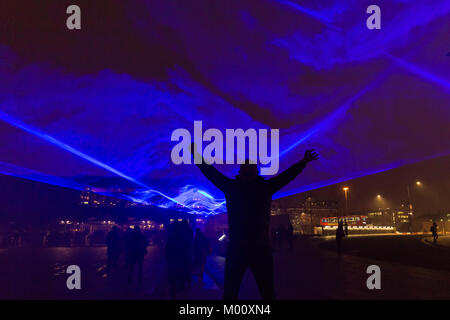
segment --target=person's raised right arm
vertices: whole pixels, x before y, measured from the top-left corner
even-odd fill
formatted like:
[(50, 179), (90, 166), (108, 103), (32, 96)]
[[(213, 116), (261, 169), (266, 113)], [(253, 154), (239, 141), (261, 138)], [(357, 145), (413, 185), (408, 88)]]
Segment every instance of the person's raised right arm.
[(196, 164), (197, 166), (205, 176), (209, 180), (219, 189), (224, 192), (228, 183), (228, 182), (232, 180), (224, 175), (219, 171), (212, 165), (207, 163), (203, 157), (197, 153), (197, 149), (195, 143), (191, 143), (191, 153), (194, 157), (194, 159), (200, 159), (202, 160), (200, 164)]

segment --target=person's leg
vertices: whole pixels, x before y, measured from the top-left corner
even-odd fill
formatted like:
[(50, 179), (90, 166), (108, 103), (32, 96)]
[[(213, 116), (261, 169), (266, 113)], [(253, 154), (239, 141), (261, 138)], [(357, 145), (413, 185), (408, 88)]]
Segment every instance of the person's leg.
[(109, 273), (112, 266), (112, 258), (110, 253), (108, 253), (107, 258), (107, 262), (106, 267), (107, 273)]
[(242, 281), (247, 265), (244, 252), (240, 252), (239, 248), (233, 249), (228, 248), (226, 256), (225, 266), (224, 283), (224, 287), (223, 300), (237, 300), (238, 298), (240, 285)]
[(180, 266), (181, 268), (179, 274), (179, 280), (180, 290), (182, 291), (185, 289), (187, 281), (187, 277), (188, 269), (187, 261), (185, 256), (183, 256), (180, 260)]
[(128, 282), (131, 282), (132, 280), (132, 273), (134, 268), (135, 262), (136, 261), (130, 261), (129, 265), (128, 278)]
[(191, 288), (192, 284), (192, 261), (190, 256), (188, 256), (186, 260), (186, 271), (185, 280), (187, 284), (187, 288)]
[(266, 300), (275, 300), (274, 278), (273, 271), (273, 260), (272, 253), (270, 249), (264, 249), (255, 251), (255, 255), (252, 256), (250, 264), (251, 269), (258, 286), (261, 297), (261, 299)]
[(142, 272), (143, 264), (143, 260), (141, 260), (138, 262), (139, 272), (139, 281), (141, 284), (142, 280)]
[(116, 251), (114, 255), (113, 264), (112, 266), (116, 268), (119, 266), (119, 262), (120, 252), (118, 252)]
[(177, 282), (176, 284), (176, 272), (174, 264), (174, 262), (169, 260), (167, 262), (168, 271), (169, 291), (170, 298), (172, 301), (175, 297), (176, 289)]
[(200, 261), (199, 272), (199, 282), (202, 287), (203, 285), (203, 276), (205, 271), (206, 261), (206, 257), (202, 257)]

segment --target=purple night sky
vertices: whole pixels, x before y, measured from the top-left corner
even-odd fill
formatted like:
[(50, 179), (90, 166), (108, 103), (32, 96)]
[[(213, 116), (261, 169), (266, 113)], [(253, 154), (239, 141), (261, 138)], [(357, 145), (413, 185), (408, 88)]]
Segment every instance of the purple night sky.
[[(179, 190), (189, 183), (219, 198), (223, 196), (192, 166), (171, 164), (170, 153), (175, 143), (170, 141), (171, 132), (179, 127), (193, 131), (193, 120), (202, 120), (205, 129), (210, 128), (280, 128), (281, 168), (285, 169), (301, 158), (306, 148), (315, 147), (321, 155), (321, 159), (280, 192), (277, 197), (296, 193), (450, 154), (450, 59), (449, 55), (450, 2), (445, 0), (414, 0), (376, 1), (382, 11), (382, 30), (366, 29), (366, 8), (373, 2), (352, 0), (332, 1), (269, 0), (219, 1), (103, 1), (0, 1), (0, 173), (28, 178), (38, 176), (50, 183), (75, 187), (74, 176), (123, 176), (173, 197), (179, 196)], [(74, 3), (81, 7), (82, 30), (66, 29), (66, 7)], [(220, 170), (231, 176), (236, 173), (237, 166), (219, 166)]]

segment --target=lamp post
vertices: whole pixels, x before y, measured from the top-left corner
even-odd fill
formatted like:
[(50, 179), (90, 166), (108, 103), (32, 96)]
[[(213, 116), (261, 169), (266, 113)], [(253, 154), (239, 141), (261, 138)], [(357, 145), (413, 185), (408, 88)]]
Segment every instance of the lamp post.
[(312, 207), (311, 203), (312, 199), (309, 195), (306, 199), (305, 208), (308, 214), (308, 210), (309, 208), (310, 222), (310, 231), (314, 232), (313, 221), (313, 216)]
[[(410, 209), (409, 214), (412, 215), (413, 215), (413, 207), (411, 199), (411, 196), (410, 187), (408, 183), (407, 187), (408, 201), (409, 211)], [(419, 181), (415, 181), (417, 182), (415, 183), (417, 186), (421, 186), (423, 184)]]
[[(412, 217), (414, 213), (413, 210), (413, 206), (411, 198), (410, 186), (408, 183), (407, 187), (408, 201), (409, 213), (410, 217), (410, 221), (409, 225), (411, 230), (412, 221)], [(415, 185), (420, 186), (423, 184), (419, 181), (416, 181)]]
[(377, 194), (376, 198), (378, 202), (377, 205), (379, 210), (381, 210), (381, 221), (384, 226), (387, 222), (387, 220), (386, 218), (388, 214), (386, 210), (390, 208), (386, 208), (385, 201), (385, 200), (381, 194)]
[(345, 208), (344, 215), (347, 215), (348, 207), (348, 193), (349, 187), (343, 187), (343, 189), (345, 197)]

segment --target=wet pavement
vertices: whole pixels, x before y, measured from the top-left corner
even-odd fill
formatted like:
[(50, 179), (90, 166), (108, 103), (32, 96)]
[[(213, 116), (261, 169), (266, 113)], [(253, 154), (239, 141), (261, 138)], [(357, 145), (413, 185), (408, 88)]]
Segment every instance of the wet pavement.
[[(294, 250), (282, 249), (274, 250), (275, 285), (278, 299), (296, 300), (301, 299), (450, 299), (450, 248), (427, 244), (423, 236), (378, 236), (376, 237), (352, 237), (344, 240), (344, 254), (339, 258), (335, 251), (335, 245), (333, 240), (306, 238), (296, 240)], [(145, 259), (142, 285), (137, 282), (137, 269), (132, 283), (128, 285), (125, 268), (117, 268), (108, 277), (106, 273), (106, 247), (82, 248), (18, 248), (0, 249), (0, 299), (169, 299), (166, 265), (163, 248), (155, 246), (149, 248)], [(177, 295), (176, 299), (220, 299), (222, 294), (224, 258), (219, 256), (209, 256), (202, 286), (197, 283)], [(259, 299), (259, 294), (252, 274), (248, 270), (241, 286), (240, 299)], [(67, 277), (66, 268), (73, 264), (81, 267), (81, 290), (68, 290), (66, 284)], [(381, 268), (381, 290), (369, 290), (366, 285), (366, 281), (369, 276), (366, 272), (367, 266), (375, 264)]]

